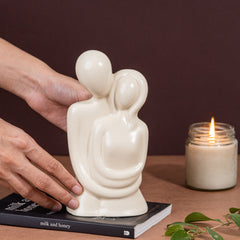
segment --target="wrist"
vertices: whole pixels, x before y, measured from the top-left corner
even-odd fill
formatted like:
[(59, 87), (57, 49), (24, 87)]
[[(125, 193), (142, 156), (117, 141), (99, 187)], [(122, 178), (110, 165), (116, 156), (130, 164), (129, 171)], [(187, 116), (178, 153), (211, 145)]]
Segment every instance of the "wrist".
[(34, 71), (28, 72), (23, 75), (24, 88), (25, 88), (21, 97), (22, 98), (29, 104), (34, 96), (37, 94), (40, 94), (44, 92), (48, 83), (50, 79), (54, 78), (56, 74), (54, 70), (44, 63), (40, 61), (39, 61), (36, 68), (35, 67)]
[(35, 57), (25, 52), (4, 40), (0, 38), (0, 87), (20, 97), (26, 101), (29, 101), (29, 96), (38, 89), (40, 88), (40, 84), (42, 85), (47, 78), (44, 76), (49, 76), (54, 71), (43, 62)]

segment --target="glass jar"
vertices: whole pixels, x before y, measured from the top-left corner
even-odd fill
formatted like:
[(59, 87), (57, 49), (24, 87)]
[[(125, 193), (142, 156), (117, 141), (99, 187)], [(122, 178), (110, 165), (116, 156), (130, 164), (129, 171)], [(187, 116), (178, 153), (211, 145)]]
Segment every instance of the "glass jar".
[(202, 190), (219, 190), (231, 188), (235, 186), (237, 182), (237, 170), (238, 148), (238, 142), (235, 137), (235, 133), (234, 129), (231, 125), (223, 123), (215, 123), (215, 135), (214, 137), (209, 134), (210, 124), (206, 122), (201, 122), (190, 125), (188, 135), (185, 147), (186, 173), (186, 185), (191, 188)]

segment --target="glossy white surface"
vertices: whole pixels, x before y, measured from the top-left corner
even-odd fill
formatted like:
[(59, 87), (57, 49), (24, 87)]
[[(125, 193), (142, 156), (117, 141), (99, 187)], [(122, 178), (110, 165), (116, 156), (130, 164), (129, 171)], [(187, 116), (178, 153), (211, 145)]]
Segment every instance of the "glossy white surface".
[(67, 209), (71, 214), (82, 216), (131, 216), (143, 214), (147, 211), (147, 204), (139, 188), (142, 179), (141, 177), (147, 156), (148, 138), (148, 129), (145, 123), (138, 118), (138, 112), (146, 100), (147, 94), (147, 82), (142, 74), (134, 70), (127, 69), (119, 71), (113, 74), (111, 64), (107, 56), (101, 52), (93, 50), (82, 53), (78, 59), (76, 65), (76, 73), (80, 82), (92, 93), (93, 97), (89, 100), (73, 104), (68, 110), (67, 123), (69, 152), (73, 168), (78, 179), (84, 188), (83, 194), (78, 197), (80, 204), (77, 210)]

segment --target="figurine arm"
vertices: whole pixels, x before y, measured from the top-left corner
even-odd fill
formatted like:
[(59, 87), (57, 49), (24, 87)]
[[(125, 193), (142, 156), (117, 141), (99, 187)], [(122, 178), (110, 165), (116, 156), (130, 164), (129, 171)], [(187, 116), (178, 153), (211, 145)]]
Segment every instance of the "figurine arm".
[(104, 161), (102, 151), (102, 144), (104, 136), (107, 130), (105, 129), (104, 124), (99, 124), (99, 122), (97, 123), (93, 129), (93, 130), (90, 137), (90, 152), (92, 153), (93, 157), (93, 162), (99, 172), (106, 178), (113, 180), (120, 180), (138, 177), (139, 175), (142, 171), (144, 167), (146, 159), (147, 154), (148, 138), (148, 130), (146, 126), (142, 121), (140, 125), (136, 130), (137, 138), (140, 138), (140, 144), (139, 151), (142, 151), (140, 155), (140, 157), (138, 163), (134, 166), (124, 170), (114, 170), (106, 167), (102, 167), (104, 166)]
[(82, 174), (82, 168), (79, 168), (79, 164), (81, 166), (82, 163), (80, 162), (81, 158), (81, 151), (79, 151), (80, 131), (80, 127), (81, 121), (80, 123), (81, 112), (81, 108), (80, 103), (76, 103), (72, 105), (71, 105), (69, 109), (68, 108), (67, 119), (67, 129), (68, 145), (71, 162), (74, 170), (75, 174), (80, 182), (83, 184), (83, 179), (81, 178)]
[(141, 134), (141, 148), (142, 152), (140, 161), (142, 165), (142, 171), (143, 169), (144, 168), (147, 157), (148, 145), (149, 134), (147, 125), (143, 122), (141, 120), (140, 124), (141, 124), (140, 130)]
[[(123, 188), (112, 188), (106, 187), (98, 183), (94, 178), (89, 175), (89, 171), (87, 169), (86, 164), (95, 164), (92, 162), (93, 154), (97, 161), (99, 155), (102, 148), (96, 148), (96, 142), (101, 144), (101, 140), (100, 143), (98, 139), (102, 139), (105, 131), (103, 127), (97, 126), (93, 127), (93, 131), (91, 133), (88, 143), (88, 156), (85, 160), (89, 163), (84, 164), (84, 162), (79, 160), (81, 156), (81, 151), (79, 151), (79, 145), (77, 144), (78, 140), (78, 134), (79, 134), (78, 130), (80, 129), (78, 125), (75, 125), (77, 128), (71, 127), (71, 124), (77, 124), (77, 120), (74, 115), (75, 113), (75, 107), (70, 107), (68, 114), (68, 127), (69, 131), (68, 132), (69, 150), (73, 168), (77, 177), (83, 186), (83, 187), (97, 196), (102, 197), (120, 198), (128, 195), (138, 190), (142, 180), (141, 175), (135, 177), (135, 181), (131, 184)], [(95, 168), (102, 167), (99, 165), (95, 165)], [(96, 134), (93, 133), (97, 132), (97, 139), (95, 139)]]

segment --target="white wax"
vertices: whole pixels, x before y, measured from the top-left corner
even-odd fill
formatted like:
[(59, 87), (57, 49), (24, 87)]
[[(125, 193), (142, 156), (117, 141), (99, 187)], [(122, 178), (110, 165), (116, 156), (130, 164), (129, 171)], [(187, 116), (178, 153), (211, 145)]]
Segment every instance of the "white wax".
[(238, 150), (237, 145), (238, 145), (236, 140), (234, 143), (228, 145), (222, 146), (216, 146), (209, 144), (208, 146), (196, 145), (189, 143), (186, 147), (186, 184), (191, 187), (198, 189), (209, 190), (217, 190), (230, 188), (236, 185), (237, 179), (237, 155)]

